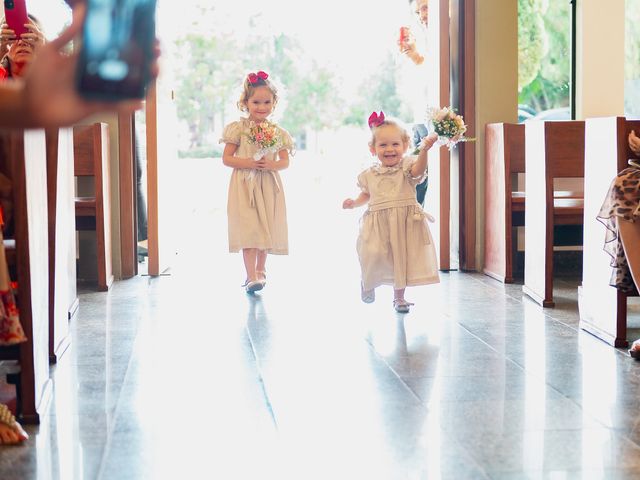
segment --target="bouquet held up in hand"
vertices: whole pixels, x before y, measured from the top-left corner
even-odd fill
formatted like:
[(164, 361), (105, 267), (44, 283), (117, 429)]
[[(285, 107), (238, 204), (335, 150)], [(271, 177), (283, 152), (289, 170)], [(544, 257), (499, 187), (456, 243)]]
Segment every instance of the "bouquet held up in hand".
[(260, 123), (256, 123), (252, 121), (250, 124), (250, 128), (248, 136), (250, 143), (257, 146), (258, 149), (253, 157), (255, 161), (259, 160), (268, 153), (276, 153), (282, 148), (283, 144), (280, 134), (276, 125), (268, 121), (264, 121)]
[(428, 109), (428, 119), (431, 126), (431, 131), (437, 133), (439, 138), (437, 143), (446, 146), (451, 150), (459, 142), (475, 141), (475, 138), (468, 138), (464, 136), (467, 128), (462, 116), (455, 113), (455, 110), (451, 107), (445, 107), (441, 109), (434, 108)]

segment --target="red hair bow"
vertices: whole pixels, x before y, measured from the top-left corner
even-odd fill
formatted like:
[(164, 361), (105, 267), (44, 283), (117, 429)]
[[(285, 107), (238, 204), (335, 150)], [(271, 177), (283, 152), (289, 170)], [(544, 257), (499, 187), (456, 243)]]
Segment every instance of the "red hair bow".
[(381, 125), (384, 122), (385, 118), (383, 111), (382, 112), (381, 110), (379, 115), (374, 111), (370, 116), (368, 120), (368, 124), (370, 128), (377, 127)]
[(256, 73), (249, 73), (247, 77), (248, 81), (253, 85), (259, 82), (259, 80), (265, 80), (268, 78), (268, 74), (263, 71), (259, 71)]

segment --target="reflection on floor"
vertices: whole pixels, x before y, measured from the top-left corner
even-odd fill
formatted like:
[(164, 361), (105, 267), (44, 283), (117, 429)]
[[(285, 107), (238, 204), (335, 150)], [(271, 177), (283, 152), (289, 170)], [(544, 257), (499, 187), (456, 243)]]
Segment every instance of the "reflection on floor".
[(73, 330), (73, 343), (54, 370), (55, 394), (50, 410), (25, 446), (0, 449), (0, 479), (128, 479), (221, 478), (371, 479), (636, 478), (640, 475), (640, 433), (638, 425), (640, 398), (640, 366), (620, 352), (576, 329), (575, 284), (557, 280), (558, 308), (547, 311), (522, 298), (520, 286), (503, 286), (481, 274), (443, 273), (441, 285), (414, 289), (409, 297), (417, 304), (409, 315), (401, 316), (392, 311), (390, 292), (380, 291), (376, 304), (360, 304), (356, 288), (332, 289), (322, 276), (289, 281), (284, 267), (259, 295), (247, 296), (239, 288), (211, 275), (211, 282), (189, 282), (190, 277), (139, 278), (116, 283), (111, 293), (82, 293), (82, 310)]
[(116, 282), (109, 293), (82, 292), (79, 315), (72, 327), (72, 345), (53, 370), (54, 398), (39, 427), (29, 427), (31, 438), (24, 446), (0, 449), (1, 480), (256, 479), (337, 480), (472, 479), (640, 479), (640, 363), (578, 329), (576, 281), (555, 279), (556, 308), (544, 310), (522, 296), (521, 285), (505, 286), (481, 274), (443, 273), (439, 285), (409, 289), (406, 297), (416, 304), (404, 317), (393, 312), (391, 289), (379, 289), (376, 302), (368, 306), (359, 300), (358, 265), (354, 250), (358, 213), (339, 210), (341, 198), (353, 193), (353, 178), (345, 178), (336, 190), (326, 188), (328, 180), (310, 162), (305, 183), (285, 186), (289, 208), (291, 255), (269, 259), (267, 288), (255, 296), (247, 296), (239, 286), (244, 279), (239, 255), (226, 254), (224, 195), (226, 178), (214, 167), (202, 180), (220, 179), (216, 185), (177, 194), (194, 208), (183, 208), (175, 229), (185, 233), (169, 275)]

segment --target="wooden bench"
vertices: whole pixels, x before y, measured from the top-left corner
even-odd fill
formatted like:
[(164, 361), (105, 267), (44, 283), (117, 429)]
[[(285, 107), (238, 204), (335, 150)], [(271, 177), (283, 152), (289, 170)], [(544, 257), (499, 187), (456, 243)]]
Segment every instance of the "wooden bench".
[(0, 360), (18, 361), (20, 374), (12, 374), (12, 381), (16, 383), (17, 407), (18, 417), (25, 423), (38, 423), (40, 415), (47, 407), (51, 391), (51, 381), (49, 375), (48, 244), (46, 154), (45, 132), (40, 130), (1, 132), (3, 147), (0, 151), (2, 165), (7, 167), (12, 186), (14, 210), (15, 256), (15, 268), (19, 289), (17, 300), (21, 323), (28, 340), (20, 345), (0, 348)]
[[(516, 236), (514, 228), (525, 226), (525, 192), (518, 189), (518, 176), (525, 173), (525, 124), (494, 123), (486, 125), (485, 132), (485, 224), (484, 273), (504, 283), (512, 283), (514, 279), (514, 260)], [(558, 209), (574, 200), (580, 200), (583, 196), (582, 192), (553, 189), (554, 201)]]
[(69, 128), (61, 129), (54, 128), (46, 130), (47, 150), (48, 229), (49, 249), (49, 353), (51, 362), (55, 363), (70, 344), (69, 323), (75, 314), (78, 306), (76, 279), (76, 264), (74, 186), (74, 167), (73, 130)]
[(75, 199), (76, 230), (94, 230), (96, 235), (97, 276), (98, 290), (107, 291), (110, 287), (113, 281), (111, 247), (111, 205), (110, 198), (109, 153), (109, 132), (107, 123), (95, 123), (91, 125), (82, 125), (73, 127), (74, 159), (74, 176), (79, 177), (93, 177), (93, 190), (92, 195), (78, 195)]
[[(583, 224), (584, 200), (579, 193), (572, 193), (564, 198), (554, 197), (554, 180), (562, 178), (584, 178), (584, 121), (545, 122), (530, 121), (525, 123), (525, 187), (526, 195), (525, 218), (525, 266), (523, 292), (544, 307), (554, 307), (553, 294), (553, 263), (554, 225), (579, 225)], [(582, 187), (579, 192), (585, 192)]]
[(615, 288), (609, 285), (612, 271), (610, 256), (603, 250), (606, 228), (596, 219), (614, 177), (628, 166), (627, 159), (636, 157), (628, 148), (627, 137), (632, 128), (640, 135), (640, 121), (630, 121), (622, 117), (586, 119), (585, 138), (585, 188), (588, 192), (584, 206), (584, 239), (582, 284), (578, 289), (579, 299), (580, 327), (615, 347), (627, 347), (627, 295)]

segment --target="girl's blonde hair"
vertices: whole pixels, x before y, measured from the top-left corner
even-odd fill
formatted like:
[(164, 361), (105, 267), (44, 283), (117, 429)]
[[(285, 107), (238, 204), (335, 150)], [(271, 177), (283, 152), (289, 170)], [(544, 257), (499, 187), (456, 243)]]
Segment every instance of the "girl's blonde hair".
[(375, 146), (375, 135), (377, 130), (382, 127), (389, 125), (394, 126), (400, 131), (403, 142), (409, 147), (411, 143), (411, 138), (406, 127), (403, 122), (395, 118), (385, 118), (384, 120), (376, 125), (372, 125), (370, 128), (372, 136), (368, 146), (372, 147)]
[(243, 90), (237, 105), (240, 111), (244, 112), (248, 111), (247, 103), (258, 87), (265, 86), (270, 90), (273, 96), (273, 102), (274, 108), (277, 103), (279, 97), (277, 88), (269, 78), (264, 78), (259, 77), (255, 78), (253, 82), (250, 79), (250, 74), (245, 77), (243, 85)]

